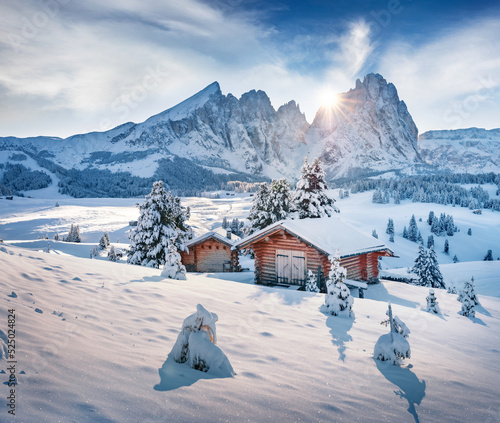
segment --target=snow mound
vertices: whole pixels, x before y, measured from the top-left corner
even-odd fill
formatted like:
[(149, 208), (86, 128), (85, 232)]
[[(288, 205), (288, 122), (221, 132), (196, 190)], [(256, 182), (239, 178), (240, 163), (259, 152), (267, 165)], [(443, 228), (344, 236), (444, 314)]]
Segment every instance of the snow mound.
[(221, 349), (216, 344), (216, 329), (215, 324), (218, 320), (218, 316), (214, 313), (209, 312), (202, 305), (198, 304), (196, 313), (186, 318), (183, 323), (182, 329), (172, 350), (170, 355), (177, 363), (186, 363), (194, 369), (209, 373), (218, 377), (233, 377), (235, 373), (228, 359)]
[(381, 336), (375, 345), (374, 350), (374, 357), (378, 360), (385, 361), (389, 361), (393, 364), (397, 365), (401, 363), (401, 358), (410, 358), (411, 352), (409, 343), (403, 336), (398, 333), (389, 333)]

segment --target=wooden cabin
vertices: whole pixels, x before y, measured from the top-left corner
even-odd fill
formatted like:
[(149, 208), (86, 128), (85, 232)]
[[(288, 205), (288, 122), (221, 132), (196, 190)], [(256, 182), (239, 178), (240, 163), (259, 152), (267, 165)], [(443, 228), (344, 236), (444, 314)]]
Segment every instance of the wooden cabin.
[(238, 252), (231, 249), (235, 240), (223, 236), (216, 232), (209, 232), (199, 237), (187, 242), (188, 252), (180, 252), (182, 262), (188, 272), (205, 272), (209, 273), (216, 272), (230, 272), (239, 271)]
[(308, 270), (312, 271), (323, 283), (330, 270), (329, 256), (334, 254), (338, 249), (341, 259), (341, 265), (347, 269), (347, 279), (362, 281), (370, 281), (378, 279), (378, 258), (382, 256), (394, 256), (393, 252), (376, 238), (361, 232), (351, 225), (336, 217), (326, 218), (291, 220), (280, 221), (235, 243), (233, 249), (252, 249), (255, 256), (255, 282), (263, 284), (282, 284), (305, 285)]

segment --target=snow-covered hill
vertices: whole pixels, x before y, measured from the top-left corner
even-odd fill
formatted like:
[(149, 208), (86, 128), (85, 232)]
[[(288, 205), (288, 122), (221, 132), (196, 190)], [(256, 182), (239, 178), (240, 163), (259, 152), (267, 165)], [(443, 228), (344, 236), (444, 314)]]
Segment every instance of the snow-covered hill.
[[(325, 421), (401, 422), (426, 421), (494, 421), (499, 416), (498, 385), (500, 374), (499, 360), (500, 300), (480, 295), (481, 306), (475, 319), (458, 316), (459, 305), (455, 296), (436, 289), (442, 317), (424, 312), (427, 289), (390, 282), (368, 288), (366, 299), (355, 299), (356, 320), (325, 316), (317, 310), (324, 300), (323, 295), (265, 287), (225, 280), (229, 274), (199, 275), (189, 273), (187, 282), (161, 279), (159, 270), (94, 260), (89, 268), (89, 259), (35, 252), (11, 246), (0, 246), (1, 286), (0, 313), (6, 320), (7, 310), (16, 310), (16, 417), (11, 419), (4, 404), (2, 421), (47, 422), (61, 421), (94, 422), (190, 422), (249, 421), (256, 422)], [(184, 318), (193, 313), (198, 302), (218, 315), (218, 344), (227, 355), (236, 373), (234, 378), (216, 378), (183, 365), (167, 362), (167, 356), (174, 344)], [(385, 317), (388, 301), (392, 302), (394, 313), (409, 326), (412, 356), (402, 368), (373, 360), (373, 348), (378, 338), (388, 330), (380, 323)], [(4, 399), (9, 395), (8, 386), (2, 383), (0, 390)], [(0, 363), (3, 372), (8, 370), (4, 358)], [(1, 335), (8, 333), (5, 320)]]

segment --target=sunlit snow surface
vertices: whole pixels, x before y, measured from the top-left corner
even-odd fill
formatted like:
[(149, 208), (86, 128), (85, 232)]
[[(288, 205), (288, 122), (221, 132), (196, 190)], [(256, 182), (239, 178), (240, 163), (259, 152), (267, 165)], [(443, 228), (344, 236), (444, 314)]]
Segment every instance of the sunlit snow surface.
[[(445, 238), (434, 237), (446, 282), (448, 273), (456, 285), (474, 275), (481, 304), (474, 319), (461, 317), (456, 296), (435, 288), (442, 317), (425, 312), (428, 289), (392, 282), (369, 286), (365, 299), (354, 299), (355, 320), (322, 315), (319, 311), (324, 295), (252, 285), (253, 273), (189, 274), (187, 281), (161, 279), (159, 270), (108, 262), (104, 253), (100, 260), (88, 260), (89, 252), (106, 229), (113, 241), (127, 242), (128, 221), (137, 218), (136, 200), (94, 199), (79, 200), (59, 198), (55, 200), (20, 199), (0, 200), (0, 255), (1, 331), (7, 332), (7, 309), (16, 309), (17, 370), (18, 374), (16, 417), (9, 420), (6, 405), (0, 405), (0, 421), (45, 422), (63, 421), (88, 422), (348, 421), (381, 422), (447, 421), (466, 422), (497, 421), (500, 417), (500, 301), (494, 288), (500, 284), (497, 262), (481, 262), (488, 249), (492, 249), (494, 257), (500, 256), (500, 214), (486, 211), (479, 217), (467, 209), (431, 204), (373, 205), (370, 192), (337, 202), (343, 218), (366, 233), (376, 229), (379, 236), (400, 258), (384, 259), (383, 268), (402, 268), (403, 274), (416, 255), (417, 245), (401, 238), (402, 229), (414, 213), (425, 241), (430, 231), (425, 221), (429, 211), (452, 214), (460, 232), (449, 238), (450, 256), (441, 253)], [(237, 376), (219, 379), (183, 365), (165, 365), (185, 317), (192, 313), (198, 303), (220, 316), (217, 325), (218, 343), (229, 359)], [(389, 330), (381, 324), (390, 300), (394, 313), (410, 327), (411, 358), (401, 368), (373, 360), (373, 348), (378, 338)], [(195, 236), (219, 226), (224, 216), (242, 218), (248, 213), (251, 197), (224, 196), (220, 200), (182, 199), (191, 208)], [(71, 223), (80, 224), (84, 243), (78, 245), (36, 239), (47, 232), (51, 239), (56, 230), (65, 235)], [(395, 220), (396, 242), (389, 244), (385, 229), (389, 216)], [(43, 253), (49, 243), (59, 254)], [(8, 387), (2, 383), (0, 394), (7, 397)], [(1, 360), (0, 369), (7, 371), (7, 361)], [(462, 262), (451, 264), (454, 253)]]

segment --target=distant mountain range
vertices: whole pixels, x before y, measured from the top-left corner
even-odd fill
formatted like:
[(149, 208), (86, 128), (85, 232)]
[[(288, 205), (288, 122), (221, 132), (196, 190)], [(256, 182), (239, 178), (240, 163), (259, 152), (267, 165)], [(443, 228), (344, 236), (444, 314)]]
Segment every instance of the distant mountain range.
[[(111, 130), (72, 136), (65, 139), (46, 137), (24, 138), (0, 137), (0, 151), (18, 151), (27, 154), (37, 162), (39, 167), (60, 179), (69, 178), (68, 173), (91, 171), (96, 179), (109, 172), (141, 178), (163, 177), (174, 188), (185, 187), (195, 180), (198, 187), (220, 181), (285, 177), (295, 180), (299, 175), (301, 165), (306, 155), (322, 158), (328, 179), (344, 177), (360, 177), (395, 171), (405, 173), (465, 172), (475, 173), (489, 171), (500, 172), (500, 129), (488, 130), (474, 128), (449, 131), (430, 131), (418, 136), (418, 130), (404, 102), (400, 100), (395, 86), (377, 74), (369, 74), (361, 81), (357, 79), (355, 88), (339, 96), (338, 107), (321, 107), (310, 125), (294, 100), (275, 110), (266, 92), (253, 90), (238, 97), (222, 94), (219, 84), (215, 82), (183, 102), (138, 124), (126, 123)], [(10, 156), (3, 154), (4, 169)]]

